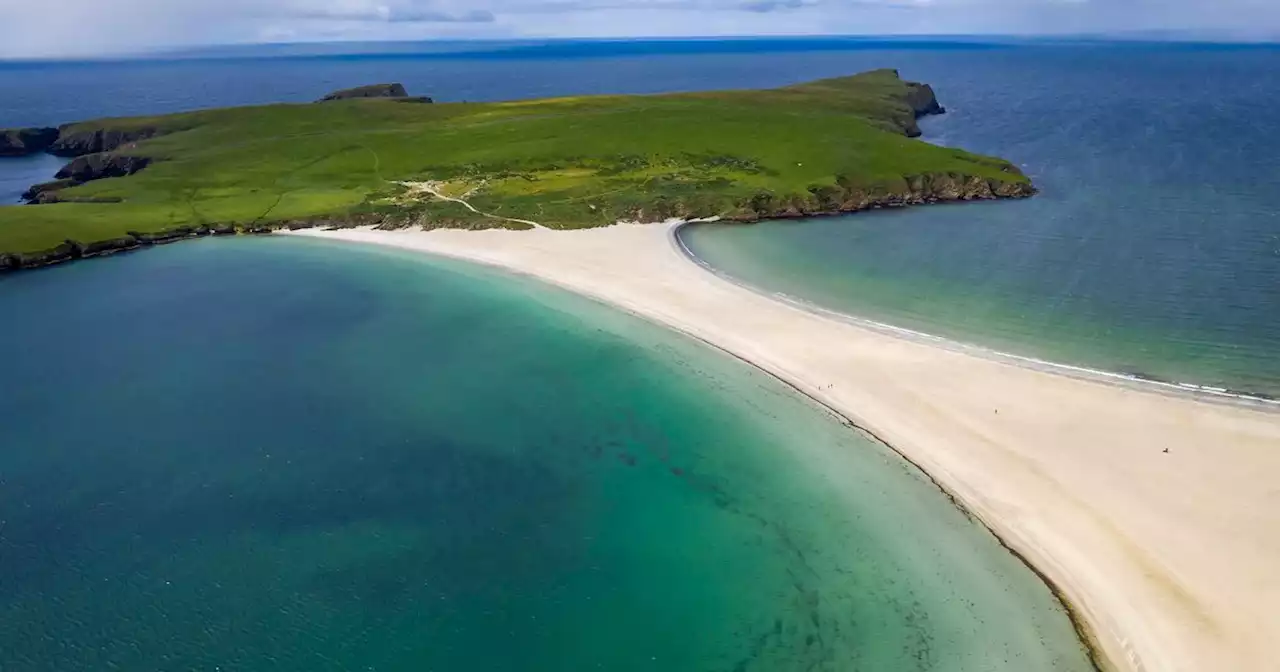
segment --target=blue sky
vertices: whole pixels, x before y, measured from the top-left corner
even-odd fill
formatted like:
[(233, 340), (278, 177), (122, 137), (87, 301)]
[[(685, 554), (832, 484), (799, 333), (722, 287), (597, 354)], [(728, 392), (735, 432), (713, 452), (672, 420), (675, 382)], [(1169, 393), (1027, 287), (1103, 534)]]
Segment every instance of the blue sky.
[(93, 55), (210, 44), (301, 41), (556, 37), (872, 34), (1053, 34), (1185, 31), (1229, 39), (1273, 39), (1280, 34), (1280, 0), (45, 0), (0, 0), (0, 16), (5, 16), (5, 38), (0, 41), (0, 58)]

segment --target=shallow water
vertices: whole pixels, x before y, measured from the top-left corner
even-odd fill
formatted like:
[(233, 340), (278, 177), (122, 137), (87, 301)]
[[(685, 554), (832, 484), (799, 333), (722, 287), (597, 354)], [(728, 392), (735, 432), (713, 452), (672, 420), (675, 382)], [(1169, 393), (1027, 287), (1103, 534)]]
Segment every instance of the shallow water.
[(319, 241), (256, 238), (203, 240), (0, 279), (0, 312), (16, 317), (0, 335), (7, 357), (0, 415), (0, 670), (202, 669), (349, 670), (712, 670), (1081, 671), (1091, 669), (1063, 611), (1040, 581), (912, 467), (765, 375), (685, 337), (566, 293), (458, 263)]
[[(0, 63), (0, 126), (48, 125), (105, 116), (151, 114), (214, 106), (312, 100), (333, 89), (376, 81), (403, 81), (412, 92), (446, 101), (773, 86), (883, 67), (899, 68), (905, 77), (931, 82), (951, 114), (924, 122), (928, 140), (1010, 158), (1032, 175), (1044, 193), (1026, 202), (936, 208), (735, 230), (695, 229), (685, 238), (705, 258), (749, 282), (833, 308), (1018, 353), (1122, 372), (1280, 395), (1280, 215), (1272, 193), (1280, 177), (1280, 120), (1268, 112), (1280, 106), (1280, 46), (1146, 44), (1093, 42), (806, 39), (509, 43), (432, 43), (243, 47), (188, 54), (186, 59), (101, 62)], [(60, 162), (43, 156), (33, 160), (0, 160), (0, 201), (12, 201), (30, 184), (50, 179)]]
[(31, 186), (53, 180), (53, 176), (68, 160), (45, 154), (37, 154), (24, 157), (0, 157), (0, 206), (21, 204), (21, 197)]
[(683, 232), (687, 247), (711, 265), (758, 287), (844, 312), (1015, 353), (1123, 373), (1280, 396), (1280, 214), (1273, 192), (1280, 170), (1280, 120), (1259, 111), (1280, 105), (1280, 49), (1222, 50), (1175, 46), (1102, 48), (1026, 49), (1003, 54), (958, 55), (954, 66), (930, 65), (912, 73), (937, 84), (951, 114), (924, 123), (927, 140), (1009, 158), (1021, 164), (1043, 191), (1027, 201), (943, 206), (745, 227), (697, 226)]

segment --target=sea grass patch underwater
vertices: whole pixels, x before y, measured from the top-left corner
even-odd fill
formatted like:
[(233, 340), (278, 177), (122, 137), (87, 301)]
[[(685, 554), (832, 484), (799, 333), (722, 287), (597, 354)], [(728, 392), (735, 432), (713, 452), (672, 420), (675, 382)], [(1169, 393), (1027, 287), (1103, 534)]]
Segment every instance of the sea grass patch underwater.
[[(0, 334), (0, 346), (25, 355), (10, 363), (0, 413), (3, 427), (0, 554), (0, 667), (27, 670), (169, 669), (420, 670), (1030, 670), (1091, 670), (1067, 617), (1043, 583), (915, 469), (770, 377), (694, 341), (576, 296), (462, 264), (307, 240), (218, 238), (0, 280), (0, 309), (27, 317)], [(85, 286), (94, 286), (98, 301), (80, 301)]]

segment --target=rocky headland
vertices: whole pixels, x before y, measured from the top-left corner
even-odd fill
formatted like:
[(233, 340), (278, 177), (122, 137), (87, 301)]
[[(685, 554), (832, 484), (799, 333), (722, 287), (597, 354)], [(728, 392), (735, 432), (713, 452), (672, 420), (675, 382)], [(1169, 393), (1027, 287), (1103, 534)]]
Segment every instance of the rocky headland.
[(70, 180), (76, 183), (82, 183), (94, 180), (127, 176), (139, 172), (151, 163), (152, 159), (140, 156), (124, 155), (103, 152), (78, 157), (59, 170), (54, 177), (60, 180)]
[(161, 135), (162, 131), (155, 127), (146, 127), (126, 129), (94, 127), (87, 124), (70, 124), (59, 127), (57, 139), (48, 147), (47, 152), (56, 156), (71, 158), (112, 151)]
[(923, 134), (916, 120), (926, 116), (946, 114), (946, 110), (938, 101), (934, 89), (928, 84), (913, 82), (905, 82), (907, 90), (905, 101), (911, 109), (914, 116), (904, 125), (904, 131), (908, 137), (919, 137)]
[(58, 138), (60, 131), (56, 128), (26, 128), (22, 129), (10, 129), (0, 130), (0, 157), (7, 157), (24, 156), (47, 151)]
[(397, 100), (397, 102), (432, 103), (434, 99), (424, 96), (410, 96), (404, 86), (399, 83), (389, 83), (385, 84), (377, 84), (339, 90), (326, 95), (316, 102), (320, 103), (344, 100), (376, 98)]

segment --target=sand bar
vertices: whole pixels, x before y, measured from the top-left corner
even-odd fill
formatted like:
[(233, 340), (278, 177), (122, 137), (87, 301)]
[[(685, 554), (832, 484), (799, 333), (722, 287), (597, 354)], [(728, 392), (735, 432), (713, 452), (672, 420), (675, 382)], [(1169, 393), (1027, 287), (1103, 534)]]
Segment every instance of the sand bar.
[(529, 275), (617, 306), (709, 342), (781, 378), (878, 436), (926, 471), (1059, 589), (1085, 624), (1105, 668), (1132, 671), (1279, 672), (1280, 606), (1280, 413), (1057, 374), (871, 329), (770, 298), (712, 273), (687, 258), (672, 238), (672, 225), (653, 224), (574, 231), (438, 231), (308, 230), (296, 234), (385, 245), (475, 261)]

